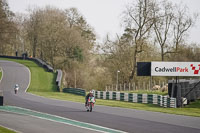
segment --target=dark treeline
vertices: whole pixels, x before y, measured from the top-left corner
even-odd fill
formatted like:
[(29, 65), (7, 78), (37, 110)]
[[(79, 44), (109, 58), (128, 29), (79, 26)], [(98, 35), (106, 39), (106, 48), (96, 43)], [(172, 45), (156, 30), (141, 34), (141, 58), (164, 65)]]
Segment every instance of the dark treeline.
[(199, 53), (200, 55), (199, 46), (196, 44), (190, 44), (186, 43), (189, 31), (194, 25), (198, 15), (196, 14), (192, 15), (188, 13), (188, 10), (185, 6), (175, 5), (165, 0), (160, 2), (153, 0), (139, 0), (126, 6), (122, 14), (121, 22), (124, 28), (124, 32), (121, 36), (117, 35), (115, 40), (110, 40), (107, 35), (105, 43), (99, 45), (100, 51), (104, 51), (99, 54), (98, 50), (93, 50), (97, 47), (95, 31), (87, 22), (83, 15), (75, 8), (71, 8), (63, 10), (48, 6), (44, 8), (37, 8), (30, 10), (28, 14), (14, 14), (10, 10), (6, 0), (0, 0), (0, 55), (15, 55), (16, 50), (20, 56), (23, 52), (27, 52), (28, 56), (35, 57), (45, 60), (56, 69), (62, 69), (64, 73), (63, 86), (68, 87), (78, 87), (88, 89), (104, 89), (107, 84), (115, 84), (117, 79), (116, 80), (117, 71), (120, 71), (119, 76), (119, 83), (124, 83), (135, 82), (139, 80), (146, 80), (149, 78), (139, 77), (136, 76), (136, 62), (141, 61), (200, 61)]

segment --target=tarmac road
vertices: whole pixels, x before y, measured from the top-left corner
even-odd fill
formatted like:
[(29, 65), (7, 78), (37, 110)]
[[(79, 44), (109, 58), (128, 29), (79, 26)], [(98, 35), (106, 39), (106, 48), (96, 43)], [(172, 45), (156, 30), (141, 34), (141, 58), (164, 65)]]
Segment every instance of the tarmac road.
[[(0, 65), (3, 69), (3, 78), (0, 84), (0, 89), (4, 90), (5, 105), (11, 105), (29, 109), (58, 116), (75, 120), (83, 122), (90, 123), (101, 126), (122, 131), (134, 133), (142, 133), (146, 132), (151, 133), (186, 133), (190, 132), (195, 133), (200, 133), (200, 117), (193, 117), (174, 115), (154, 112), (129, 109), (115, 108), (112, 107), (98, 106), (96, 104), (93, 112), (86, 112), (83, 104), (79, 103), (49, 99), (33, 95), (25, 92), (30, 80), (29, 70), (27, 68), (20, 64), (8, 61), (0, 61)], [(14, 93), (13, 87), (17, 82), (21, 88), (19, 92), (16, 96)], [(23, 119), (31, 118), (29, 123), (35, 123), (31, 120), (35, 119), (39, 120), (39, 118), (35, 118), (25, 115)], [(75, 129), (79, 129), (83, 132), (96, 132), (94, 131), (75, 127)], [(68, 127), (72, 128), (69, 132), (73, 131), (73, 125)], [(42, 125), (39, 124), (34, 126), (36, 127)], [(0, 117), (2, 116), (2, 112), (0, 112)], [(63, 128), (67, 127), (66, 124)], [(41, 121), (47, 121), (46, 119)], [(0, 121), (0, 125), (3, 123)], [(58, 124), (56, 122), (55, 126)]]

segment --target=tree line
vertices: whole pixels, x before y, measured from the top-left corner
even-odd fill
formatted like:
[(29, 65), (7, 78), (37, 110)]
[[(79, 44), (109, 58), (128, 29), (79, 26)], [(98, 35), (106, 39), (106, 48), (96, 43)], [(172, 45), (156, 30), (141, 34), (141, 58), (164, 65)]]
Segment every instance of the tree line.
[[(15, 51), (19, 54), (27, 52), (29, 56), (39, 58), (46, 61), (56, 69), (60, 69), (64, 72), (63, 83), (63, 87), (71, 87), (89, 89), (104, 89), (106, 85), (116, 83), (116, 75), (119, 74), (119, 83), (124, 83), (135, 82), (139, 80), (145, 80), (149, 78), (145, 77), (137, 77), (136, 74), (137, 67), (135, 62), (142, 61), (150, 61), (154, 60), (169, 61), (199, 61), (199, 46), (196, 44), (186, 44), (187, 36), (192, 26), (193, 27), (198, 16), (197, 14), (192, 15), (187, 12), (190, 10), (183, 6), (173, 4), (168, 1), (142, 0), (135, 1), (126, 6), (122, 14), (121, 22), (124, 28), (124, 34), (116, 36), (116, 39), (112, 40), (107, 36), (103, 44), (97, 44), (96, 39), (95, 30), (88, 23), (82, 14), (75, 8), (71, 8), (63, 10), (54, 7), (48, 6), (44, 8), (39, 8), (29, 9), (29, 14), (15, 14), (10, 10), (6, 0), (0, 0), (0, 55), (15, 55)], [(99, 51), (104, 51), (100, 53)]]

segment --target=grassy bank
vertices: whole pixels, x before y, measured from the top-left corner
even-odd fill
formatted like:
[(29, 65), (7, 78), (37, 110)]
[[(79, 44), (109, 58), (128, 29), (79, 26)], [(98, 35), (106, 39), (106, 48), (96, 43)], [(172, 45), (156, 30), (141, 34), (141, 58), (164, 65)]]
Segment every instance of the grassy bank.
[[(12, 60), (10, 61), (15, 61), (22, 64), (26, 65), (30, 69), (31, 73), (31, 84), (28, 91), (34, 94), (46, 97), (51, 98), (62, 100), (72, 101), (77, 102), (84, 103), (84, 97), (71, 94), (56, 92), (55, 82), (55, 74), (47, 72), (45, 72), (43, 68), (39, 67), (38, 65), (31, 61), (21, 60)], [(182, 115), (195, 116), (200, 117), (200, 101), (195, 102), (183, 108), (163, 108), (156, 105), (148, 104), (131, 103), (127, 102), (109, 100), (105, 100), (97, 99), (97, 100), (96, 104), (101, 105), (116, 107), (129, 108), (133, 109), (146, 110), (151, 111), (168, 113)], [(144, 92), (137, 92), (140, 93), (146, 93)]]
[(13, 131), (6, 128), (0, 126), (0, 133), (17, 133)]

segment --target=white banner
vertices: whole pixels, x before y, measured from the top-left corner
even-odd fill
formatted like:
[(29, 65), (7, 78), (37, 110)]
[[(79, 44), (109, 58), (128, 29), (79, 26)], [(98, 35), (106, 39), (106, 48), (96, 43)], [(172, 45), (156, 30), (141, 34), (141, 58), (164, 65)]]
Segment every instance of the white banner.
[(151, 62), (151, 75), (154, 76), (200, 76), (200, 62)]

